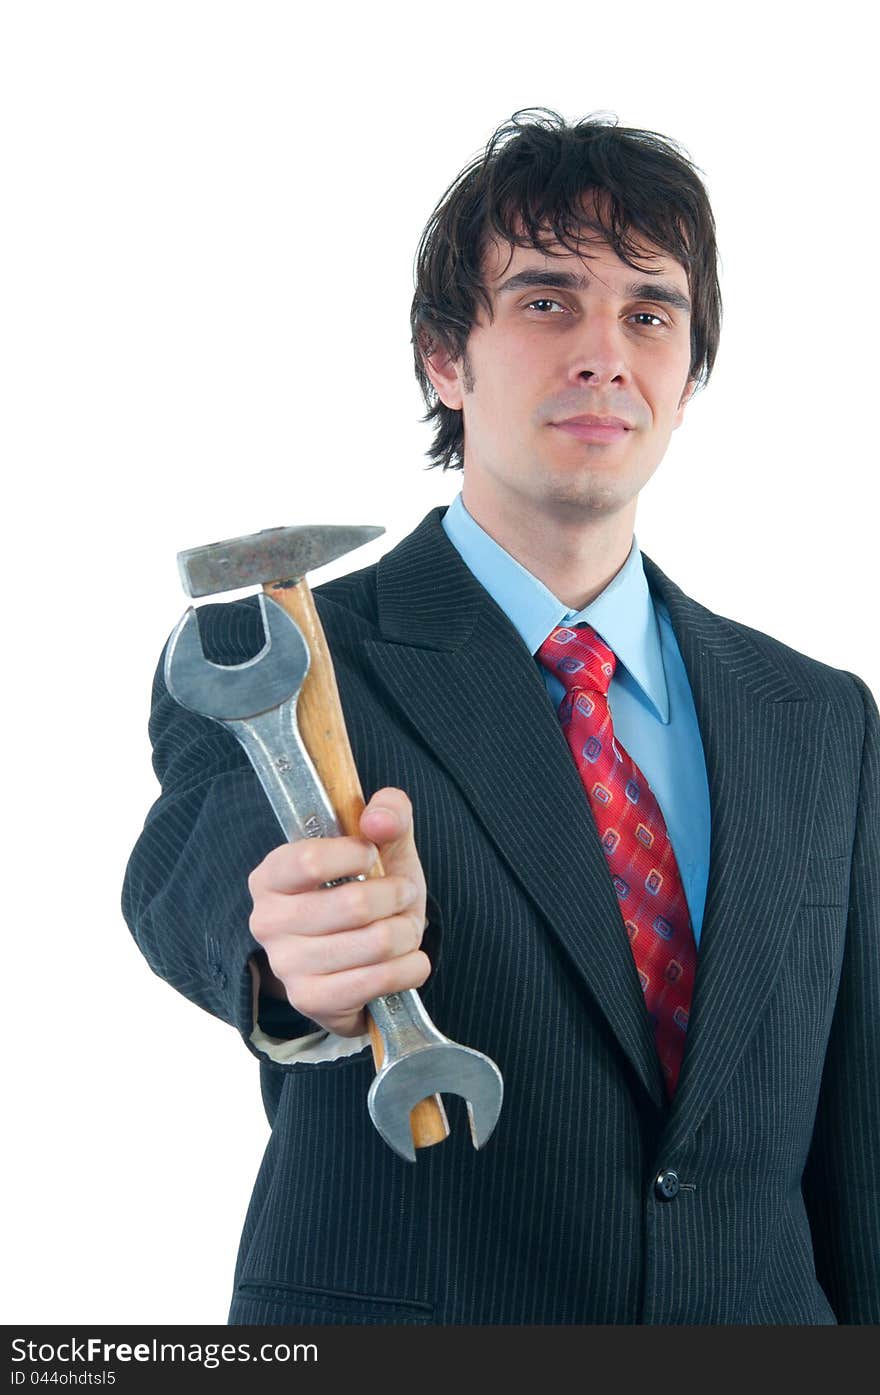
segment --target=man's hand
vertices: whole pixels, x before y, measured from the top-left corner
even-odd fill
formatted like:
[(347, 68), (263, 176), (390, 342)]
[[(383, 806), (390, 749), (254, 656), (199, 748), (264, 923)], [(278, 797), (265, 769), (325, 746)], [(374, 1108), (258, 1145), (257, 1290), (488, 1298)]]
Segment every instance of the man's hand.
[[(254, 906), (249, 922), (251, 932), (265, 952), (270, 967), (292, 1006), (327, 1030), (345, 1037), (366, 1033), (365, 1004), (375, 997), (422, 986), (430, 973), (431, 963), (419, 947), (425, 927), (426, 883), (414, 842), (411, 802), (402, 790), (388, 787), (375, 793), (360, 818), (361, 837), (305, 839), (273, 849), (247, 879)], [(378, 849), (386, 875), (327, 889), (325, 882), (366, 873), (376, 860)]]

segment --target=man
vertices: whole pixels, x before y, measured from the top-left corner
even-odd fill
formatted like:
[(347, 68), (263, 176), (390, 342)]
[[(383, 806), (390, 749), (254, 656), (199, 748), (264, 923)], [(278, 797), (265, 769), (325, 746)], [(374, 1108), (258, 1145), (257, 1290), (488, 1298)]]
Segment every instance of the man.
[[(462, 491), (379, 561), (316, 590), (367, 803), (358, 837), (284, 845), (245, 755), (227, 732), (175, 705), (157, 670), (150, 730), (162, 791), (130, 860), (124, 915), (153, 968), (200, 1005), (235, 1025), (258, 1058), (271, 1135), (242, 1236), (229, 1321), (239, 1323), (836, 1324), (880, 1321), (880, 843), (880, 715), (866, 684), (693, 602), (636, 546), (636, 502), (715, 357), (720, 319), (713, 220), (704, 188), (685, 156), (663, 137), (588, 120), (569, 127), (553, 114), (504, 126), (436, 207), (419, 249), (412, 329), (417, 374), (435, 422), (434, 463), (463, 470)], [(505, 1078), (505, 1107), (488, 1147), (475, 1153), (455, 1098), (450, 1139), (405, 1164), (379, 1140), (364, 1105), (373, 1070), (363, 1008), (373, 996), (416, 986), (439, 1029), (495, 1059)], [(262, 644), (255, 599), (200, 610), (204, 648), (216, 662), (241, 663)], [(387, 876), (327, 888), (324, 883), (365, 873), (379, 848)]]

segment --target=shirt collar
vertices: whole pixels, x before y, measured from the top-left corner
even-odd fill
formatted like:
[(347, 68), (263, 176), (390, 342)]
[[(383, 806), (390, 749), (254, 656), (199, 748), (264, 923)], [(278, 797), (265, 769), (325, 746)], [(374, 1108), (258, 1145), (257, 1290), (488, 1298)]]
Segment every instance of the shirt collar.
[(509, 618), (533, 656), (554, 627), (585, 621), (594, 627), (632, 677), (664, 725), (669, 722), (669, 705), (658, 622), (635, 534), (626, 562), (603, 590), (591, 603), (579, 611), (571, 611), (541, 582), (486, 533), (466, 509), (460, 492), (443, 515), (442, 526), (470, 570)]

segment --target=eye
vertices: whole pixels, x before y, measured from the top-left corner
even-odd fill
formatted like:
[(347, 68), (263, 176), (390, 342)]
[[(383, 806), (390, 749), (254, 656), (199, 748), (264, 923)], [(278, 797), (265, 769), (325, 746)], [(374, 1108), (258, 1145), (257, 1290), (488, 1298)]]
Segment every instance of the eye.
[(525, 308), (529, 309), (535, 306), (548, 306), (555, 305), (564, 309), (566, 308), (560, 304), (561, 302), (545, 298), (541, 298), (528, 303)]
[(654, 320), (662, 327), (668, 323), (664, 318), (652, 312), (637, 312), (631, 317), (638, 319), (650, 319)]

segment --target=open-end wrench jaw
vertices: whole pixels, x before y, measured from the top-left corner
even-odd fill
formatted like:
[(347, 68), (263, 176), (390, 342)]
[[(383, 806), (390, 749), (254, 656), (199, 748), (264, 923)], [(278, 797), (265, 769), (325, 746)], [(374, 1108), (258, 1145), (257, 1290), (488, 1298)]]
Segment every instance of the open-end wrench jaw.
[(168, 640), (164, 665), (164, 679), (169, 692), (182, 706), (220, 721), (243, 720), (281, 705), (299, 691), (308, 672), (310, 657), (306, 640), (281, 607), (260, 592), (259, 601), (265, 640), (259, 652), (239, 665), (215, 665), (204, 656), (195, 607), (189, 607)]
[(409, 1121), (410, 1112), (426, 1094), (454, 1094), (465, 1098), (472, 1142), (475, 1149), (481, 1149), (491, 1136), (499, 1117), (503, 1094), (501, 1074), (494, 1062), (480, 1052), (450, 1042), (447, 1047), (433, 1045), (383, 1065), (372, 1084), (368, 1096), (368, 1108), (375, 1127), (386, 1143), (405, 1160), (416, 1162), (416, 1153)]
[(372, 1001), (368, 1006), (384, 1043), (384, 1058), (368, 1092), (368, 1109), (376, 1129), (387, 1144), (405, 1160), (416, 1162), (416, 1153), (409, 1118), (410, 1112), (427, 1094), (456, 1094), (466, 1100), (472, 1142), (475, 1149), (481, 1149), (491, 1136), (499, 1117), (503, 1098), (503, 1081), (498, 1067), (487, 1055), (447, 1039), (434, 1025), (413, 989)]

